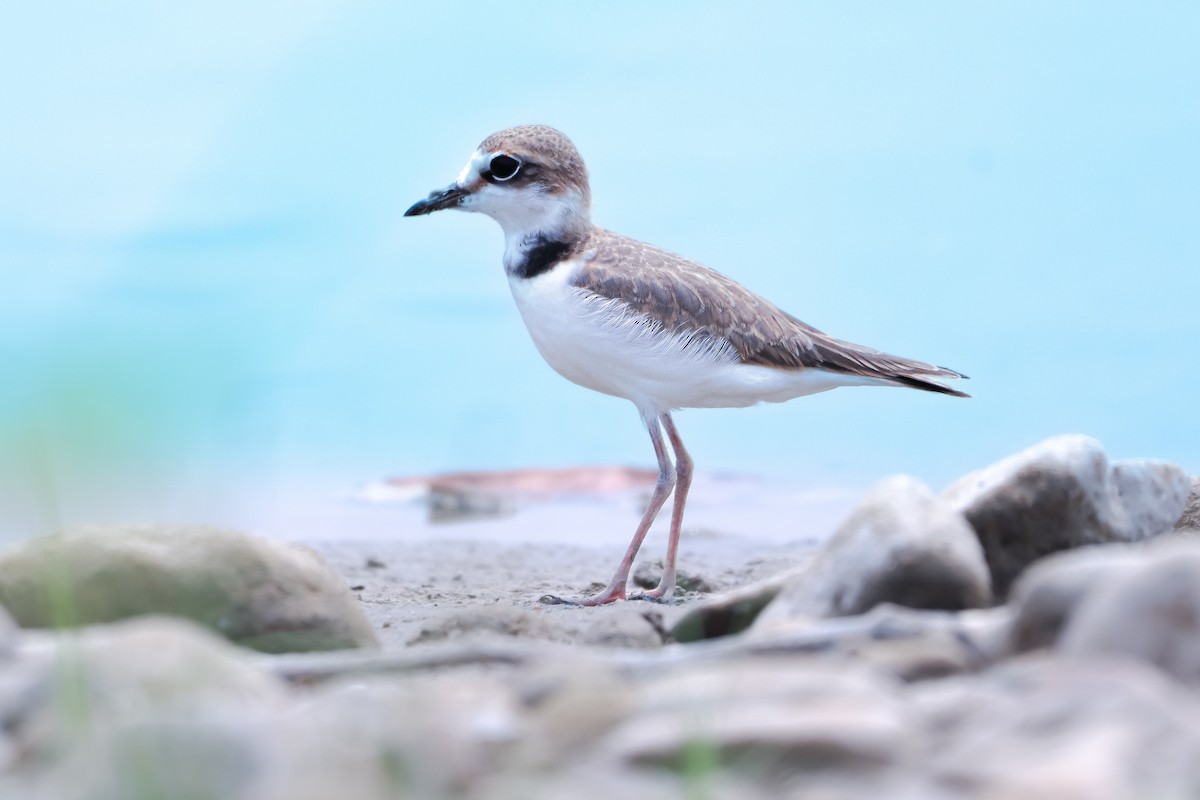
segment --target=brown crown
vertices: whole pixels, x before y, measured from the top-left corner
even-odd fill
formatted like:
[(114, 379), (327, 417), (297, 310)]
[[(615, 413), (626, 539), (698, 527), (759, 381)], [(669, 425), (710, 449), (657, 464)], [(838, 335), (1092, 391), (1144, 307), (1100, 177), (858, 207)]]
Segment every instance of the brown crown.
[(542, 125), (528, 125), (510, 128), (490, 135), (479, 146), (480, 152), (493, 153), (500, 152), (519, 157), (527, 163), (537, 168), (538, 180), (554, 193), (573, 187), (582, 193), (585, 203), (590, 205), (590, 191), (586, 166), (576, 147), (566, 135), (551, 127)]

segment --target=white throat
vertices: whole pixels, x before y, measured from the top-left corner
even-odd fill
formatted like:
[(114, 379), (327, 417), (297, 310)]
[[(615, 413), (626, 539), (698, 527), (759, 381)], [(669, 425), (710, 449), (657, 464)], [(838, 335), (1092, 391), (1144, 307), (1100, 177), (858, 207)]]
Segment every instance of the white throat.
[(576, 242), (591, 230), (590, 212), (583, 194), (574, 188), (552, 194), (539, 184), (516, 185), (488, 183), (480, 175), (489, 154), (476, 152), (458, 177), (460, 185), (477, 186), (460, 204), (462, 210), (486, 214), (498, 222), (505, 235), (504, 265), (510, 272), (525, 259), (531, 250), (547, 242)]
[(586, 210), (580, 208), (582, 200), (577, 192), (571, 191), (558, 196), (519, 190), (506, 199), (512, 201), (504, 208), (488, 214), (500, 224), (505, 236), (504, 265), (510, 270), (525, 259), (530, 250), (548, 242), (572, 242), (577, 240), (591, 227)]

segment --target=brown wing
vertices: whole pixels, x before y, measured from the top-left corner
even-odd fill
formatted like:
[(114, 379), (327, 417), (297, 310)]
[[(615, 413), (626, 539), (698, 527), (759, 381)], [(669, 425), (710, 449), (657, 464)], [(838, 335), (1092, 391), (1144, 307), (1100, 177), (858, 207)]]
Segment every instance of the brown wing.
[(888, 354), (831, 337), (788, 314), (724, 275), (677, 255), (607, 231), (597, 230), (581, 247), (583, 264), (573, 284), (607, 298), (620, 300), (639, 313), (647, 314), (672, 332), (697, 333), (727, 340), (744, 363), (785, 369), (818, 368), (844, 373), (880, 378), (911, 387), (960, 396), (968, 396), (926, 377), (964, 378), (953, 370)]

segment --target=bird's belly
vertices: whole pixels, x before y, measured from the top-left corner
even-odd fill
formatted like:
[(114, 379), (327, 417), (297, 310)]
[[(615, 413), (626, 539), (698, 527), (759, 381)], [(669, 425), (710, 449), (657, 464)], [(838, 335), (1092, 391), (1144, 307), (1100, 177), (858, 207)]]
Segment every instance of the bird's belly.
[(667, 333), (647, 318), (620, 313), (617, 303), (571, 288), (561, 267), (532, 279), (512, 279), (513, 296), (536, 346), (549, 365), (569, 380), (599, 392), (629, 399), (639, 406), (665, 410), (690, 407), (744, 407), (760, 402), (779, 402), (845, 385), (867, 381), (818, 369), (785, 370), (741, 363), (735, 352), (722, 340)]

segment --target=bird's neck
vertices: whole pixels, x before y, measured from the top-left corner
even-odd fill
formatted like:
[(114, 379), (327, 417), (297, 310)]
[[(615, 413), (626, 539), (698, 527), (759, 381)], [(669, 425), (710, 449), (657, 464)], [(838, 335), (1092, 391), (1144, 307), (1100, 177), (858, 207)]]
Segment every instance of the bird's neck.
[(518, 249), (514, 252), (507, 248), (504, 259), (506, 272), (514, 277), (527, 279), (536, 277), (548, 271), (574, 251), (579, 242), (553, 238), (540, 233), (522, 240)]
[(546, 210), (551, 212), (526, 220), (524, 225), (506, 225), (501, 221), (505, 234), (504, 266), (507, 272), (514, 277), (531, 278), (549, 271), (557, 263), (571, 254), (590, 234), (593, 228), (587, 209), (570, 203), (563, 203)]

